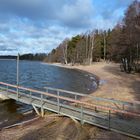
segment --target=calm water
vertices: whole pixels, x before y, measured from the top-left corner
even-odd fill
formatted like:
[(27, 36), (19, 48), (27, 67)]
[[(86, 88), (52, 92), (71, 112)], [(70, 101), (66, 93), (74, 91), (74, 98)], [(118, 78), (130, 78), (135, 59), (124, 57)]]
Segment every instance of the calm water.
[[(94, 76), (88, 73), (83, 72), (78, 70), (67, 69), (55, 66), (49, 65), (45, 63), (38, 62), (24, 61), (20, 61), (19, 68), (19, 85), (22, 86), (40, 90), (44, 91), (44, 87), (51, 87), (63, 89), (88, 94), (95, 90), (96, 89), (96, 85)], [(27, 106), (14, 101), (7, 101), (5, 102), (1, 102), (0, 105), (0, 127), (1, 127), (7, 124), (11, 124), (15, 122), (18, 118), (19, 121), (22, 117), (21, 113), (23, 109)], [(12, 84), (16, 84), (16, 61), (14, 60), (0, 60), (0, 81)]]

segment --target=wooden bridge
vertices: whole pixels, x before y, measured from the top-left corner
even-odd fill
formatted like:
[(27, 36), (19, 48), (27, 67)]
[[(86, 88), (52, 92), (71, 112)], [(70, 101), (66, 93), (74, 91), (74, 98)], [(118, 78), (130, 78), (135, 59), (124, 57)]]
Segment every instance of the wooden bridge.
[[(79, 120), (83, 125), (83, 123), (87, 123), (106, 129), (127, 135), (136, 138), (140, 139), (140, 102), (138, 101), (131, 101), (133, 102), (114, 100), (102, 98), (99, 98), (89, 95), (57, 89), (51, 88), (45, 88), (45, 91), (40, 91), (27, 88), (23, 87), (0, 82), (0, 94), (3, 94), (7, 97), (26, 104), (32, 105), (38, 115), (44, 115), (44, 110), (48, 110), (57, 113)], [(93, 101), (90, 103), (80, 100), (84, 98), (88, 98)], [(107, 103), (111, 106), (104, 106), (98, 103), (101, 102)], [(115, 104), (115, 106), (112, 105)]]

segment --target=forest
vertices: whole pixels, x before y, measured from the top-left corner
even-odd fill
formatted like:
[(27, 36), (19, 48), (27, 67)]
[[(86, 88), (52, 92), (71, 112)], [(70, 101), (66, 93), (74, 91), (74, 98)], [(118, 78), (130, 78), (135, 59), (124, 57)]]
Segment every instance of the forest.
[(113, 29), (103, 30), (95, 29), (87, 32), (83, 34), (79, 34), (69, 39), (70, 38), (65, 38), (59, 45), (56, 49), (54, 49), (46, 56), (44, 61), (49, 62), (57, 62), (65, 64), (69, 63), (73, 65), (78, 64), (89, 65), (93, 63), (91, 62), (104, 61), (110, 61), (117, 62), (121, 63), (120, 67), (122, 71), (130, 72), (133, 71), (140, 72), (140, 2), (136, 0), (132, 2), (132, 3), (127, 9), (124, 14), (124, 16), (123, 20), (116, 25)]
[(47, 54), (43, 53), (38, 53), (34, 54), (31, 53), (27, 54), (20, 55), (20, 60), (25, 60), (38, 61), (43, 61), (47, 56)]

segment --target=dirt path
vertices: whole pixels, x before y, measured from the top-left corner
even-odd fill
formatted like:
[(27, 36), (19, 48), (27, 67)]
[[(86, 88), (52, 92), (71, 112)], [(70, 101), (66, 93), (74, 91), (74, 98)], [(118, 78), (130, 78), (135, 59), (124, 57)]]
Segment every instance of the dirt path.
[(53, 115), (49, 115), (45, 117), (47, 118), (41, 118), (36, 121), (29, 124), (17, 127), (14, 127), (10, 129), (6, 129), (1, 131), (0, 134), (0, 140), (85, 140), (89, 137), (87, 132), (86, 129), (81, 126), (80, 123), (76, 122), (73, 120), (66, 117), (60, 117)]
[(30, 124), (25, 125), (17, 127), (12, 127), (14, 128), (7, 129), (0, 131), (0, 140), (135, 140), (135, 139), (125, 136), (119, 134), (114, 132), (108, 131), (91, 126), (86, 124), (82, 126), (80, 123), (69, 118), (65, 117), (60, 117), (52, 115), (49, 115), (45, 117), (47, 118), (41, 118), (37, 121), (33, 122)]

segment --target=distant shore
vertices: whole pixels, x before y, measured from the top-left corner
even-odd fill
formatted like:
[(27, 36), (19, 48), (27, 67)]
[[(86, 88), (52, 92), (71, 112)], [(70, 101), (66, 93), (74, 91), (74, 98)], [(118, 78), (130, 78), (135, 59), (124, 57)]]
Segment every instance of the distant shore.
[[(114, 137), (119, 140), (120, 139), (125, 139), (134, 140), (126, 136), (124, 136), (114, 132), (106, 131), (102, 129), (92, 126), (87, 125), (81, 126), (78, 122), (74, 122), (74, 121), (68, 118), (59, 116), (60, 115), (53, 115), (48, 114), (45, 118), (41, 118), (37, 121), (30, 123), (32, 124), (27, 124), (20, 127), (14, 127), (0, 132), (0, 139), (5, 138), (8, 140), (12, 140), (12, 138), (20, 140), (22, 140), (34, 138), (42, 138), (50, 140), (53, 140), (57, 138), (70, 139), (76, 140), (78, 139), (83, 140), (92, 139), (98, 139), (100, 140), (104, 138), (109, 139), (114, 139)], [(140, 74), (127, 74), (123, 72), (120, 71), (119, 64), (113, 63), (105, 63), (101, 62), (99, 63), (93, 63), (92, 65), (88, 66), (79, 65), (77, 66), (64, 65), (56, 63), (51, 65), (53, 65), (63, 67), (65, 68), (76, 69), (82, 70), (93, 74), (97, 76), (100, 80), (98, 89), (94, 92), (90, 94), (97, 97), (99, 97), (128, 101), (140, 101), (140, 93), (139, 95), (140, 87)], [(84, 101), (92, 103), (92, 100), (84, 98), (82, 99)]]

